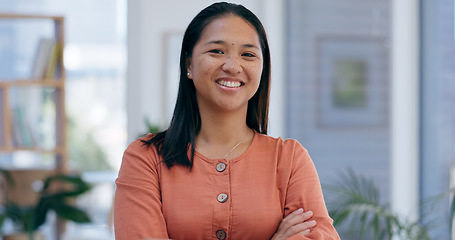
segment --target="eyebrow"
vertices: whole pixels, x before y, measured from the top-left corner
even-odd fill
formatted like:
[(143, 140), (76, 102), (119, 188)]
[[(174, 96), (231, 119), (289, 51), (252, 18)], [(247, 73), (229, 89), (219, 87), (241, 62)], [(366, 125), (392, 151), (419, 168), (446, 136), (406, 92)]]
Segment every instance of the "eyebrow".
[[(210, 41), (205, 45), (214, 44), (220, 44), (224, 45), (228, 44), (224, 41), (220, 40), (212, 40), (214, 41)], [(242, 47), (249, 48), (255, 48), (259, 50), (261, 49), (257, 46), (253, 44), (243, 44)]]

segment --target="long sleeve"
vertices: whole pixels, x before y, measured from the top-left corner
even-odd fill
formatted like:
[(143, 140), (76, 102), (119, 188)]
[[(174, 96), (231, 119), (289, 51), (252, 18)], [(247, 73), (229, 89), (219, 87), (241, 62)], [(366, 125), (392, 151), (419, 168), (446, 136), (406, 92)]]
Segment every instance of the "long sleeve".
[(157, 165), (157, 154), (153, 148), (145, 146), (138, 140), (130, 145), (124, 153), (122, 164), (116, 183), (116, 190), (114, 202), (114, 216), (115, 236), (117, 240), (132, 240), (150, 238), (168, 239), (167, 229), (165, 220), (162, 211), (161, 197), (159, 179), (159, 173)]
[(294, 155), (292, 161), (292, 168), (286, 196), (285, 213), (286, 216), (293, 211), (301, 207), (306, 211), (312, 210), (314, 214), (312, 219), (316, 220), (317, 225), (312, 230), (310, 234), (305, 236), (299, 235), (295, 235), (289, 239), (307, 239), (330, 240), (340, 239), (335, 229), (332, 224), (333, 220), (329, 217), (324, 200), (318, 175), (314, 165), (306, 149), (305, 149), (297, 142), (295, 142)]
[(326, 240), (339, 239), (326, 209), (316, 170), (307, 152), (297, 141), (277, 139), (256, 133), (249, 149), (239, 157), (230, 160), (222, 159), (209, 159), (196, 151), (192, 169), (181, 166), (174, 166), (169, 169), (160, 163), (161, 159), (153, 147), (144, 146), (139, 140), (131, 144), (125, 151), (121, 168), (116, 182), (117, 186), (114, 204), (114, 225), (117, 240), (155, 239), (187, 239), (196, 240), (217, 239), (221, 233), (227, 240), (256, 239), (270, 239), (284, 216), (301, 207), (313, 211), (317, 225), (308, 236), (296, 235), (289, 239), (309, 239)]

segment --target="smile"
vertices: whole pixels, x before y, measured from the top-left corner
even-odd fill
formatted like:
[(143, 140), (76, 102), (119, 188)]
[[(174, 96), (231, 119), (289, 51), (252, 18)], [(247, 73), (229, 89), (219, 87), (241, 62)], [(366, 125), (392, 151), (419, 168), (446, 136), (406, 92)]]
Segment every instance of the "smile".
[(216, 82), (216, 83), (222, 86), (232, 88), (238, 88), (242, 86), (243, 85), (245, 85), (241, 82), (237, 81), (229, 81), (223, 80), (219, 80), (217, 81)]

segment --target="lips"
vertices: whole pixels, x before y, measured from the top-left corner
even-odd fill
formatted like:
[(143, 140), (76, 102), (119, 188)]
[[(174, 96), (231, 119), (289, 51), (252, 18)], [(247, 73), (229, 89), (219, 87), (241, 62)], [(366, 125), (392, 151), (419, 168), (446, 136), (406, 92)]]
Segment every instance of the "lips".
[(224, 87), (231, 88), (238, 88), (244, 85), (243, 81), (235, 80), (220, 79), (216, 81), (216, 83)]

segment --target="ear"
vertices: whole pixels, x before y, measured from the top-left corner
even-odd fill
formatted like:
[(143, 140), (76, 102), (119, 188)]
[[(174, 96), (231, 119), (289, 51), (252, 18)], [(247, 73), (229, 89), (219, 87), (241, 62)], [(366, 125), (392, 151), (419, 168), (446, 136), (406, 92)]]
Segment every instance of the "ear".
[(188, 57), (186, 61), (187, 77), (190, 79), (192, 79), (191, 62), (189, 58)]

